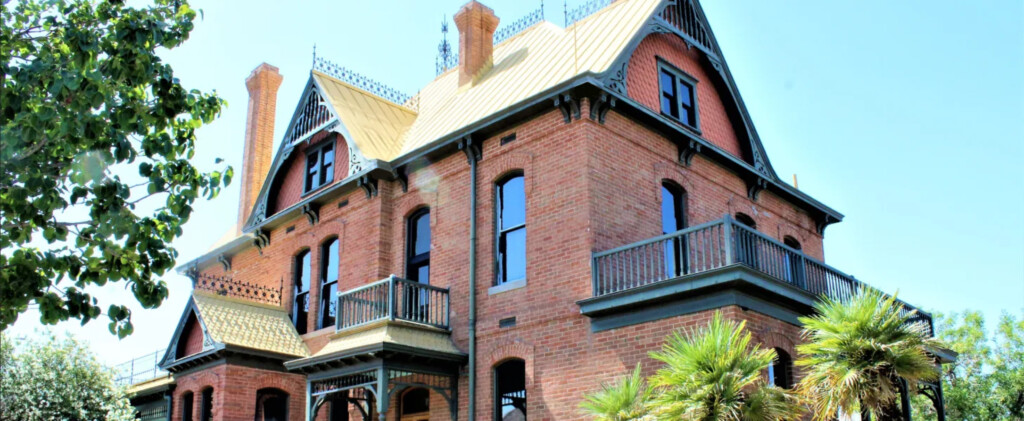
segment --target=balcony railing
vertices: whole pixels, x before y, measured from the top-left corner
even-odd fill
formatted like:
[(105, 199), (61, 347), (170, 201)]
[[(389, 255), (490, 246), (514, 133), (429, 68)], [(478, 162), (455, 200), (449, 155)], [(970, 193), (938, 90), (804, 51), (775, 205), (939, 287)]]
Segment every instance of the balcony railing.
[(157, 378), (166, 375), (166, 371), (160, 369), (158, 365), (164, 354), (163, 349), (158, 351), (144, 355), (114, 366), (115, 383), (120, 386), (128, 386)]
[[(687, 275), (699, 273), (736, 264), (741, 264), (815, 296), (824, 296), (840, 301), (848, 300), (861, 288), (871, 287), (824, 263), (742, 224), (737, 223), (728, 215), (721, 219), (592, 255), (593, 293), (595, 297), (624, 291)], [(932, 327), (931, 316), (919, 309), (915, 320), (925, 321), (930, 334)], [(904, 315), (917, 309), (900, 300)]]
[(449, 329), (450, 298), (448, 289), (433, 286), (391, 276), (380, 281), (339, 294), (337, 298), (338, 312), (336, 322), (336, 330), (348, 329), (382, 320), (399, 320), (423, 324), (443, 329)]

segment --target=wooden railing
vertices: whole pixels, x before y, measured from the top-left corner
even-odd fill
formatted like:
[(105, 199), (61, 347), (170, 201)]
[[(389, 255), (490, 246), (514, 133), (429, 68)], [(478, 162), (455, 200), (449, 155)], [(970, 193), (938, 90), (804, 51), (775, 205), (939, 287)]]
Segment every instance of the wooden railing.
[(431, 326), (444, 329), (449, 329), (450, 298), (448, 289), (433, 286), (391, 276), (380, 281), (338, 294), (336, 328), (338, 330), (348, 329), (381, 320), (402, 320)]
[[(742, 264), (777, 280), (818, 296), (823, 296), (842, 301), (848, 300), (861, 288), (872, 288), (847, 274), (742, 224), (737, 223), (728, 215), (721, 219), (613, 249), (592, 254), (592, 275), (593, 293), (595, 297), (632, 289), (679, 277), (703, 272), (735, 264)], [(900, 300), (903, 315), (918, 310), (915, 318), (926, 322), (930, 335), (932, 331), (931, 316)]]

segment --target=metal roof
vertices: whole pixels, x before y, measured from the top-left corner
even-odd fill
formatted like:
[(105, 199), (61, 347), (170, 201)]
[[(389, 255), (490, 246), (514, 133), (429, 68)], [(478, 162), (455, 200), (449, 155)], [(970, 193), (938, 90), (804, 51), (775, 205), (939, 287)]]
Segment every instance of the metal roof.
[(309, 356), (309, 351), (293, 326), (287, 312), (277, 307), (222, 296), (202, 291), (193, 291), (193, 299), (201, 320), (212, 340), (223, 344), (256, 350), (300, 357)]

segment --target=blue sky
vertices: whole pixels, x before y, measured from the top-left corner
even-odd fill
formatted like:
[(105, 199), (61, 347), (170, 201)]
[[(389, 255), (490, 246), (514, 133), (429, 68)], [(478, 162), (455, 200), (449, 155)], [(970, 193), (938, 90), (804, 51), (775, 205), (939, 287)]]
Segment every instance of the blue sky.
[[(706, 0), (704, 7), (776, 171), (787, 182), (797, 173), (801, 189), (846, 215), (845, 221), (827, 228), (825, 242), (827, 263), (923, 308), (943, 312), (982, 309), (991, 324), (1002, 310), (1019, 314), (1024, 308), (1024, 99), (1024, 3), (1016, 0), (967, 1), (766, 1)], [(247, 97), (243, 79), (262, 61), (279, 67), (285, 79), (278, 96), (277, 135), (279, 139), (308, 77), (314, 43), (319, 55), (411, 94), (432, 79), (441, 21), (458, 10), (464, 0), (367, 2), (345, 1), (270, 2), (193, 1), (192, 6), (204, 11), (188, 43), (164, 55), (186, 87), (217, 91), (230, 105), (220, 119), (200, 130), (196, 163), (215, 170), (214, 157), (223, 157), (240, 172)], [(86, 339), (105, 361), (112, 363), (166, 347), (191, 288), (186, 277), (167, 275), (172, 297), (158, 310), (134, 309), (135, 335), (119, 341), (107, 332), (103, 318), (84, 327), (68, 322), (57, 327)], [(177, 246), (181, 264), (203, 253), (235, 223), (239, 188), (235, 183), (212, 202), (200, 203)], [(541, 2), (484, 0), (506, 24), (525, 15)], [(16, 336), (29, 334), (40, 325), (35, 313), (24, 315), (12, 330)], [(130, 294), (116, 286), (97, 291), (101, 300), (131, 301)], [(544, 6), (547, 20), (562, 25), (563, 3), (551, 0)], [(448, 39), (457, 48), (457, 31), (452, 24)]]

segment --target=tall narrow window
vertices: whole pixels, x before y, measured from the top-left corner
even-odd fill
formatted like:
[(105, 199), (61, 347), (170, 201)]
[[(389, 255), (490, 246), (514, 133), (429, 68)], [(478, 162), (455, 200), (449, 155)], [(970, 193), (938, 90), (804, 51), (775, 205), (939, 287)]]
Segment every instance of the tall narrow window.
[(778, 358), (769, 366), (768, 371), (769, 383), (784, 389), (788, 389), (792, 387), (792, 361), (787, 352), (779, 348), (774, 348)]
[(496, 205), (498, 234), (497, 239), (497, 285), (518, 281), (526, 280), (526, 234), (525, 219), (526, 207), (524, 179), (523, 174), (516, 174), (505, 179), (497, 184), (497, 201)]
[(190, 391), (182, 394), (181, 399), (181, 421), (193, 421), (193, 415), (194, 397), (193, 393)]
[(797, 286), (802, 287), (804, 286), (804, 266), (801, 251), (801, 245), (796, 239), (790, 236), (785, 236), (783, 243), (787, 246), (797, 251), (797, 253), (787, 252), (785, 264), (787, 268), (786, 273), (789, 282)]
[(429, 285), (430, 250), (431, 242), (430, 215), (429, 210), (425, 208), (417, 211), (409, 217), (407, 225), (407, 239), (406, 278), (418, 282)]
[(266, 388), (257, 391), (255, 421), (287, 421), (288, 398), (288, 394), (281, 390), (273, 388)]
[(212, 421), (213, 417), (213, 387), (207, 387), (206, 389), (202, 390), (201, 394), (200, 417), (200, 421)]
[(660, 99), (661, 113), (695, 129), (698, 129), (697, 104), (695, 93), (696, 80), (662, 62), (659, 68)]
[(310, 251), (306, 250), (296, 256), (295, 260), (294, 297), (292, 313), (292, 320), (299, 334), (305, 334), (307, 331), (308, 314), (310, 305), (310, 272), (311, 266), (310, 262), (311, 256)]
[[(662, 234), (669, 234), (685, 228), (684, 191), (678, 186), (667, 181), (662, 183), (661, 193), (662, 199), (661, 207), (662, 227)], [(687, 254), (685, 248), (685, 241), (679, 237), (664, 243), (665, 277), (681, 276), (686, 272)]]
[(335, 324), (336, 308), (337, 303), (335, 297), (337, 294), (338, 272), (338, 264), (337, 264), (339, 240), (334, 238), (321, 246), (321, 263), (320, 316), (318, 324), (318, 329), (329, 327)]
[(525, 361), (518, 359), (510, 359), (494, 367), (494, 410), (494, 421), (511, 420), (525, 420), (527, 415), (527, 394), (525, 386)]
[(304, 188), (304, 192), (309, 192), (314, 190), (333, 181), (334, 169), (333, 170), (334, 158), (334, 143), (333, 138), (317, 146), (311, 148), (307, 154), (306, 167), (306, 174)]

